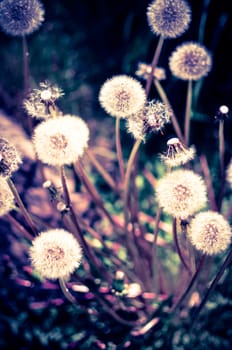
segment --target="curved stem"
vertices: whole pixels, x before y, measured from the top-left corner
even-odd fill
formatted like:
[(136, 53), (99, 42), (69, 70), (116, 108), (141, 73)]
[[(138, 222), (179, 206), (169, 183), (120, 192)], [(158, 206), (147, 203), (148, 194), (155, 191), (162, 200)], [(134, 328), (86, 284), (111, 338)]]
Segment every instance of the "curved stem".
[(212, 292), (219, 281), (220, 279), (223, 275), (227, 267), (231, 261), (232, 257), (232, 248), (227, 255), (221, 267), (215, 277), (207, 291), (204, 297), (199, 306), (195, 311), (193, 315), (192, 323), (191, 326), (193, 326), (197, 319), (201, 311), (206, 303), (211, 292)]
[(178, 121), (174, 113), (170, 103), (166, 94), (163, 88), (160, 83), (156, 78), (154, 81), (157, 91), (158, 92), (161, 99), (166, 106), (172, 111), (171, 115), (171, 119), (173, 127), (178, 137), (183, 144), (184, 142), (184, 138), (181, 131)]
[(186, 102), (185, 117), (184, 134), (185, 144), (187, 147), (189, 143), (189, 139), (190, 123), (191, 107), (192, 97), (192, 81), (190, 80), (188, 82), (187, 95)]
[(178, 255), (182, 263), (186, 269), (189, 273), (191, 275), (192, 273), (190, 268), (187, 264), (184, 258), (179, 244), (177, 232), (177, 226), (176, 228), (177, 223), (176, 218), (173, 218), (173, 232), (174, 240)]
[(150, 72), (147, 80), (145, 89), (147, 97), (149, 94), (150, 90), (153, 79), (153, 74), (157, 65), (162, 48), (164, 42), (164, 38), (161, 36), (160, 35), (159, 40), (155, 51), (151, 65), (151, 72)]
[(59, 278), (59, 284), (62, 291), (64, 295), (71, 303), (76, 304), (76, 300), (72, 294), (70, 293), (68, 288), (67, 287), (63, 278)]
[(172, 310), (171, 310), (173, 314), (176, 312), (183, 302), (185, 298), (186, 298), (193, 286), (201, 270), (205, 260), (206, 256), (207, 255), (203, 255), (201, 258), (196, 270), (187, 288), (178, 301)]
[(124, 169), (123, 155), (122, 150), (120, 136), (120, 119), (118, 116), (116, 119), (115, 129), (116, 145), (117, 160), (118, 158), (119, 168), (122, 182), (123, 181), (124, 181), (125, 170)]
[(9, 177), (7, 180), (6, 180), (10, 189), (14, 196), (15, 200), (21, 211), (28, 225), (31, 229), (34, 234), (37, 235), (38, 233), (38, 231), (35, 226), (31, 218), (31, 217), (23, 203), (18, 192), (18, 191), (15, 186), (13, 182)]

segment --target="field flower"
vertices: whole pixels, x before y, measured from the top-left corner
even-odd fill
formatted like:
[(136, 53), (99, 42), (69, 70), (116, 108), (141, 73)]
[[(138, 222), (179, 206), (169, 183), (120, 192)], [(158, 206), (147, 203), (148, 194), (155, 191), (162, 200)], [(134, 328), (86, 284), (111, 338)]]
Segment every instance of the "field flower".
[(134, 115), (129, 118), (127, 118), (127, 124), (126, 122), (127, 131), (132, 134), (135, 139), (138, 140), (144, 141), (145, 140), (144, 123), (144, 110), (141, 110), (138, 114)]
[(0, 4), (0, 25), (3, 31), (13, 36), (21, 36), (33, 33), (33, 32), (39, 28), (44, 19), (44, 10), (42, 5), (39, 0), (3, 0)]
[(71, 115), (64, 115), (64, 116), (46, 120), (44, 121), (35, 128), (33, 140), (36, 152), (39, 159), (44, 163), (55, 166), (69, 165), (76, 161), (83, 155), (84, 151), (88, 144), (89, 136), (89, 130), (87, 124), (79, 117)]
[(167, 142), (167, 150), (166, 154), (162, 155), (161, 156), (161, 160), (163, 160), (166, 165), (170, 167), (174, 167), (178, 166), (182, 164), (185, 164), (194, 158), (195, 154), (195, 148), (192, 146), (188, 148), (176, 137), (172, 137), (174, 138), (170, 138)]
[(229, 224), (222, 215), (216, 212), (210, 211), (206, 211), (197, 214), (190, 224), (189, 237), (190, 241), (196, 249), (208, 255), (212, 255), (217, 254), (222, 252), (228, 248), (231, 242), (231, 229)]
[(146, 96), (145, 91), (139, 81), (129, 76), (125, 75), (119, 75), (107, 80), (102, 86), (100, 90), (99, 97), (99, 101), (103, 109), (109, 114), (114, 117), (118, 117), (125, 118), (137, 113), (142, 109), (144, 105), (146, 100)]
[(169, 66), (171, 71), (173, 75), (180, 79), (185, 80), (198, 80), (203, 77), (207, 76), (207, 75), (211, 69), (212, 65), (212, 60), (210, 55), (203, 45), (198, 44), (200, 43), (190, 42), (186, 42), (177, 47), (170, 57), (169, 62)]
[(207, 198), (206, 194), (207, 192), (205, 184), (202, 178), (197, 174), (190, 170), (184, 170), (176, 170), (170, 173), (167, 173), (164, 177), (160, 179), (157, 185), (156, 192), (156, 197), (159, 204), (163, 209), (166, 213), (171, 215), (174, 217), (182, 219), (186, 219), (193, 214), (205, 206), (207, 202)]
[(0, 137), (0, 176), (3, 177), (10, 177), (14, 172), (18, 170), (20, 165), (22, 162), (21, 158), (19, 154), (14, 145), (10, 143), (6, 138)]
[(42, 278), (54, 279), (63, 278), (67, 279), (79, 266), (81, 262), (82, 258), (82, 250), (78, 242), (71, 233), (63, 229), (52, 229), (47, 231), (41, 232), (39, 236), (34, 239), (30, 248), (29, 253), (32, 265)]
[(29, 94), (27, 99), (25, 99), (23, 104), (26, 111), (30, 116), (39, 119), (46, 119), (52, 116), (50, 112), (49, 107), (56, 109), (55, 102), (58, 99), (64, 94), (62, 90), (58, 87), (54, 85), (47, 81), (39, 83), (40, 87), (39, 89), (33, 89)]
[(191, 18), (191, 11), (189, 5), (183, 0), (154, 0), (148, 7), (147, 11), (147, 15), (148, 23), (153, 33), (159, 36), (160, 35), (164, 38), (175, 38), (181, 35), (188, 29)]
[(14, 197), (5, 179), (1, 177), (0, 178), (0, 217), (6, 214), (12, 209), (13, 209), (15, 205), (14, 202)]

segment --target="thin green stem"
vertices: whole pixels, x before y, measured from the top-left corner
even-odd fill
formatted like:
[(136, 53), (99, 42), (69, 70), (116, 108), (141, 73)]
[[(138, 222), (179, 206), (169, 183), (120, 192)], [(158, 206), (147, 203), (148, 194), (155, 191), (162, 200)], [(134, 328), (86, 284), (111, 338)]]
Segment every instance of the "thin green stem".
[(185, 145), (188, 146), (189, 144), (190, 123), (191, 110), (192, 96), (192, 81), (190, 80), (188, 81), (187, 94), (186, 102), (185, 115), (184, 133), (184, 135)]
[(147, 80), (145, 89), (147, 97), (149, 94), (150, 90), (153, 79), (153, 75), (158, 62), (163, 45), (164, 41), (164, 39), (161, 35), (159, 38), (159, 40), (155, 51), (151, 65), (151, 72), (150, 72)]
[(231, 261), (232, 257), (232, 248), (227, 255), (222, 265), (212, 282), (199, 306), (195, 311), (193, 315), (191, 326), (192, 327), (195, 323), (201, 311), (205, 305), (208, 299), (210, 294), (214, 289), (217, 284), (223, 275), (227, 267)]
[(124, 183), (124, 211), (125, 227), (127, 228), (129, 218), (128, 211), (128, 195), (130, 187), (130, 180), (133, 167), (135, 159), (141, 143), (141, 140), (136, 140), (131, 151), (129, 159), (128, 159), (126, 171)]
[(176, 133), (176, 134), (181, 142), (184, 143), (184, 138), (177, 119), (176, 115), (175, 115), (170, 103), (166, 94), (166, 93), (160, 83), (156, 78), (154, 81), (158, 93), (160, 97), (163, 102), (171, 111), (171, 119), (173, 127)]
[(7, 182), (9, 187), (11, 191), (14, 196), (15, 200), (23, 215), (26, 221), (32, 232), (36, 235), (38, 234), (38, 231), (35, 226), (33, 221), (32, 221), (31, 217), (23, 203), (17, 189), (14, 184), (12, 180), (9, 178), (8, 177)]
[(121, 143), (120, 136), (120, 118), (118, 117), (116, 118), (115, 129), (116, 147), (117, 158), (118, 160), (119, 165), (119, 169), (121, 177), (122, 182), (124, 181), (125, 171), (124, 166), (123, 155)]

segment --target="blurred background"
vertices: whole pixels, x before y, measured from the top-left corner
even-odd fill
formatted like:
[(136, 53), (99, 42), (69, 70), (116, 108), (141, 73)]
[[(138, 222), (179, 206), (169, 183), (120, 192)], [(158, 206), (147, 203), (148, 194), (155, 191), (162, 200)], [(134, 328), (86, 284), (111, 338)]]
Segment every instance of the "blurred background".
[[(45, 20), (40, 29), (28, 37), (31, 88), (37, 88), (40, 81), (48, 80), (56, 84), (64, 91), (65, 95), (58, 103), (63, 112), (79, 115), (91, 125), (93, 138), (91, 142), (95, 144), (95, 138), (103, 133), (106, 138), (112, 134), (114, 120), (105, 114), (98, 102), (99, 89), (106, 79), (116, 74), (126, 74), (134, 76), (139, 62), (151, 63), (158, 38), (152, 34), (147, 24), (146, 11), (149, 1), (137, 0), (59, 0), (55, 1), (43, 0), (45, 11)], [(27, 268), (28, 260), (24, 250), (14, 243), (17, 237), (6, 220), (1, 217), (0, 222), (1, 235), (0, 248), (1, 259), (0, 274), (0, 349), (28, 350), (33, 349), (106, 349), (90, 339), (104, 334), (109, 344), (119, 337), (121, 330), (112, 335), (110, 325), (101, 320), (93, 326), (93, 320), (81, 309), (77, 310), (64, 300), (56, 284), (50, 283), (44, 284), (42, 289), (37, 279), (33, 280)], [(192, 11), (192, 22), (189, 30), (179, 38), (166, 41), (160, 57), (158, 66), (165, 68), (167, 79), (162, 82), (181, 124), (185, 107), (186, 83), (172, 77), (168, 67), (168, 57), (177, 45), (185, 41), (197, 41), (205, 45), (213, 56), (213, 69), (207, 78), (194, 84), (194, 109), (192, 114), (191, 141), (197, 148), (198, 153), (204, 152), (208, 155), (210, 164), (216, 174), (217, 155), (211, 152), (213, 145), (218, 142), (218, 126), (213, 118), (221, 105), (227, 105), (230, 110), (229, 117), (225, 124), (226, 148), (226, 164), (232, 156), (232, 68), (232, 0), (189, 0)], [(21, 38), (11, 37), (0, 31), (1, 58), (0, 81), (0, 111), (12, 121), (23, 122), (25, 115), (22, 106), (23, 95), (22, 52)], [(144, 146), (142, 153), (144, 159), (153, 159), (164, 147), (164, 137), (160, 135), (152, 135)], [(122, 126), (122, 135), (124, 139), (124, 145), (130, 147), (133, 141)], [(27, 171), (26, 167), (18, 179), (20, 186), (30, 186), (29, 180), (22, 180)], [(226, 342), (216, 349), (227, 349), (231, 335), (225, 330)], [(232, 310), (228, 303), (226, 321), (231, 320)], [(150, 98), (158, 98), (153, 87)], [(81, 323), (81, 332), (76, 332), (77, 326)], [(204, 349), (214, 349), (212, 344)], [(228, 293), (230, 280), (228, 278)], [(137, 349), (143, 349), (138, 345)], [(224, 331), (220, 328), (219, 333)]]

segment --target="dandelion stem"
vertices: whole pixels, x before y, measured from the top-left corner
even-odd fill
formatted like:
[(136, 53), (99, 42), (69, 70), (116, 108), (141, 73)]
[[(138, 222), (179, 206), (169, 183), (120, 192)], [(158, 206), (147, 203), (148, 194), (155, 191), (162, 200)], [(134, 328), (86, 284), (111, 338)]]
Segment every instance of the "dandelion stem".
[(163, 46), (164, 40), (165, 39), (161, 36), (160, 35), (159, 40), (155, 51), (151, 65), (151, 72), (150, 72), (147, 80), (145, 89), (147, 97), (149, 94), (150, 90), (153, 79), (153, 75), (158, 62), (161, 51)]
[(205, 155), (203, 153), (200, 157), (201, 166), (204, 176), (205, 181), (206, 183), (210, 206), (213, 211), (217, 211), (217, 203), (216, 205), (214, 190), (212, 184), (211, 177), (209, 169), (207, 160)]
[(118, 159), (120, 173), (122, 182), (124, 181), (125, 172), (124, 167), (123, 156), (121, 144), (120, 135), (120, 119), (118, 116), (116, 119), (115, 129), (116, 145), (117, 160)]
[(37, 235), (38, 233), (38, 232), (31, 218), (31, 217), (23, 203), (18, 192), (18, 191), (13, 182), (9, 177), (7, 180), (7, 182), (9, 187), (14, 196), (15, 200), (21, 211), (28, 225), (31, 229), (34, 234)]
[(157, 209), (156, 216), (154, 233), (152, 245), (152, 269), (153, 281), (154, 289), (157, 293), (157, 282), (158, 278), (157, 278), (159, 271), (158, 273), (157, 264), (158, 266), (157, 257), (157, 242), (159, 230), (159, 225), (161, 217), (162, 210), (161, 207), (158, 207)]
[(33, 239), (33, 237), (17, 220), (9, 213), (5, 215), (7, 216), (6, 217), (9, 222), (17, 229), (17, 232), (21, 232), (26, 239), (30, 241), (34, 240)]
[(111, 188), (112, 189), (116, 192), (118, 192), (118, 190), (116, 186), (115, 182), (113, 179), (104, 168), (98, 161), (95, 156), (93, 152), (89, 149), (87, 149), (86, 152), (87, 155), (94, 166), (102, 176), (106, 182)]
[(71, 303), (76, 304), (76, 300), (72, 294), (70, 293), (68, 288), (67, 287), (63, 278), (59, 278), (59, 284), (62, 291), (67, 300), (69, 300)]
[(125, 227), (127, 227), (129, 218), (128, 215), (128, 196), (130, 184), (130, 180), (134, 162), (135, 159), (141, 143), (141, 140), (136, 140), (134, 144), (128, 160), (127, 165), (124, 183), (124, 211)]
[(199, 274), (202, 269), (206, 256), (204, 253), (201, 258), (196, 270), (188, 286), (185, 291), (180, 298), (172, 310), (173, 315), (179, 308), (189, 293), (193, 286)]
[(184, 133), (185, 145), (188, 146), (189, 142), (190, 124), (191, 109), (192, 95), (192, 80), (189, 80), (188, 83), (187, 92), (186, 105), (185, 114), (185, 118)]
[(214, 289), (217, 284), (223, 275), (227, 267), (231, 261), (232, 257), (232, 248), (227, 255), (222, 265), (211, 284), (206, 293), (198, 308), (195, 311), (193, 315), (191, 326), (191, 328), (192, 328), (196, 321), (200, 313), (207, 301), (210, 294)]
[(220, 165), (221, 179), (224, 179), (224, 154), (225, 150), (224, 135), (224, 120), (220, 120), (219, 123), (219, 147)]
[(189, 273), (191, 275), (192, 273), (190, 268), (187, 264), (182, 253), (179, 243), (177, 232), (177, 222), (176, 218), (173, 218), (173, 232), (174, 240), (178, 255), (183, 265)]
[(174, 113), (170, 103), (166, 94), (163, 88), (160, 83), (156, 78), (154, 81), (155, 85), (160, 97), (165, 105), (172, 111), (171, 114), (171, 119), (173, 127), (178, 137), (183, 144), (184, 142), (184, 138), (181, 131), (178, 121)]

